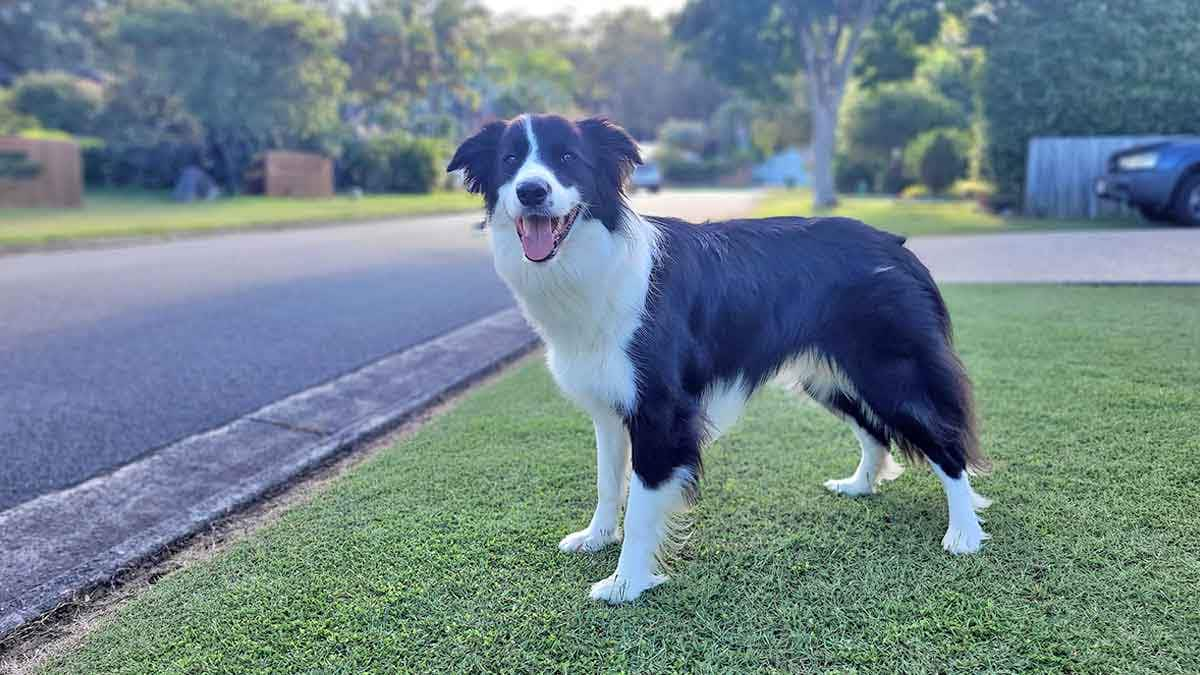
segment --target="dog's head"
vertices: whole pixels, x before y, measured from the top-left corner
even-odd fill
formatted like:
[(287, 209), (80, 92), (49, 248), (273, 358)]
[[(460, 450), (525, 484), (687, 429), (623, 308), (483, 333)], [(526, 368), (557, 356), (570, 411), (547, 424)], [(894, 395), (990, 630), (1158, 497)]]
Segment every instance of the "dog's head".
[(495, 227), (514, 226), (526, 259), (539, 264), (551, 260), (565, 243), (574, 227), (602, 226), (612, 232), (620, 227), (621, 210), (625, 204), (624, 183), (633, 167), (641, 162), (637, 144), (623, 129), (600, 117), (573, 122), (554, 115), (523, 115), (512, 120), (490, 123), (459, 147), (447, 170), (463, 170), (468, 190), (483, 194), (490, 224)]

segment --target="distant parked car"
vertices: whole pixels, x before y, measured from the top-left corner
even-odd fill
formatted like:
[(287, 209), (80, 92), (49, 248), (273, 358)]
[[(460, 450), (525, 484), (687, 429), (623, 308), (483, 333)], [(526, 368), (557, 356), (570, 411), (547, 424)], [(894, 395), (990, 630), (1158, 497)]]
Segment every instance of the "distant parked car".
[(1137, 208), (1149, 221), (1173, 221), (1182, 225), (1200, 227), (1200, 141), (1169, 141), (1135, 147), (1115, 153), (1109, 159), (1107, 174), (1096, 179), (1095, 192), (1099, 197), (1127, 203)]
[(657, 163), (653, 161), (646, 161), (645, 163), (636, 167), (631, 177), (630, 182), (632, 190), (644, 189), (656, 194), (661, 189), (662, 179), (662, 173)]

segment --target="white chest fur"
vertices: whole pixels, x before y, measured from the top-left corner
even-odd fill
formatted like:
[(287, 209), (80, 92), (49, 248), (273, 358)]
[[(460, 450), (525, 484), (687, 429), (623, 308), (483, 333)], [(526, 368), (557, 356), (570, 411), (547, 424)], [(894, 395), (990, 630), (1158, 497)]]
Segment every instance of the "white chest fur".
[(548, 364), (555, 381), (568, 396), (591, 414), (605, 409), (632, 410), (636, 402), (636, 372), (626, 350), (643, 317), (654, 251), (654, 231), (652, 225), (630, 213), (625, 227), (617, 233), (609, 232), (600, 221), (579, 218), (557, 255), (543, 264), (526, 261), (512, 223), (494, 221), (489, 229), (496, 270), (514, 293), (524, 313), (547, 344)]

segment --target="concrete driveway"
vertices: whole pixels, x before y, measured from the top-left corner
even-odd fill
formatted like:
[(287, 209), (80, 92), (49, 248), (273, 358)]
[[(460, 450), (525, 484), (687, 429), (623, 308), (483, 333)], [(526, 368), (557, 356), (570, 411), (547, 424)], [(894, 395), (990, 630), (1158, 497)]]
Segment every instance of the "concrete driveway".
[(912, 238), (907, 245), (925, 262), (939, 282), (996, 283), (1064, 282), (1077, 283), (1200, 283), (1200, 229), (1149, 227), (1143, 229), (1064, 232), (986, 234), (967, 236), (940, 236)]

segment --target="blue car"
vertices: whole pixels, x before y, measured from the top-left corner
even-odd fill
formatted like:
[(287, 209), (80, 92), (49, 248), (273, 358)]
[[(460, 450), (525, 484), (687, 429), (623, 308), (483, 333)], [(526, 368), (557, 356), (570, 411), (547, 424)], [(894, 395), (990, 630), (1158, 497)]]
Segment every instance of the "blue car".
[(1148, 220), (1165, 222), (1172, 221), (1185, 226), (1200, 227), (1200, 140), (1164, 142), (1140, 146), (1114, 153), (1109, 159), (1108, 173), (1095, 180), (1095, 192), (1101, 198), (1120, 201), (1136, 207)]

